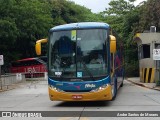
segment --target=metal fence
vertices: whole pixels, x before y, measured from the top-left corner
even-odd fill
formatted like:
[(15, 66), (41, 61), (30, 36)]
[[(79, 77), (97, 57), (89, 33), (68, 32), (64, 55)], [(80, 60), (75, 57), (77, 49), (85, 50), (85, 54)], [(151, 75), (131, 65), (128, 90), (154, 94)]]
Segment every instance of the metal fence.
[(8, 73), (3, 75), (1, 75), (0, 80), (0, 90), (5, 90), (9, 89), (15, 85), (17, 85), (19, 83), (23, 83), (27, 81), (32, 81), (30, 82), (46, 80), (48, 79), (48, 75), (47, 72), (42, 72), (44, 73), (40, 72), (42, 73), (35, 73), (37, 74), (33, 73), (35, 74), (31, 73), (26, 73), (28, 74), (24, 73), (20, 73), (12, 74)]
[(22, 82), (26, 80), (25, 77), (25, 75), (20, 73), (16, 73), (18, 74), (9, 74), (1, 75), (0, 82), (0, 87), (1, 91), (3, 89), (8, 89), (9, 87), (9, 86)]
[(25, 74), (25, 78), (28, 78), (26, 79), (31, 78), (42, 78), (47, 80), (48, 76), (47, 72), (37, 72), (35, 73), (23, 73)]

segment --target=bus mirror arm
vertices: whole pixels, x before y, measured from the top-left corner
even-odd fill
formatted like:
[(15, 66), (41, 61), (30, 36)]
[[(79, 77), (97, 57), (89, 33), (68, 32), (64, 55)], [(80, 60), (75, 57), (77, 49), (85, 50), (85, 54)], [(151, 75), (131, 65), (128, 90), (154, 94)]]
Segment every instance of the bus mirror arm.
[(41, 55), (41, 44), (43, 43), (47, 43), (48, 40), (46, 39), (41, 39), (36, 41), (35, 50), (37, 55)]

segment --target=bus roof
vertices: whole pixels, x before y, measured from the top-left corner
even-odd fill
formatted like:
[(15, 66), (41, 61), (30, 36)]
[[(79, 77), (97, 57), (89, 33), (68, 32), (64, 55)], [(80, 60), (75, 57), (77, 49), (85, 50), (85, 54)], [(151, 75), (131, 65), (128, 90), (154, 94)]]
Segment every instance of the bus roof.
[(79, 29), (90, 29), (95, 28), (99, 29), (97, 28), (108, 29), (110, 27), (107, 23), (99, 22), (81, 22), (79, 23), (73, 23), (67, 24), (56, 26), (50, 29), (50, 32), (62, 30), (66, 30)]

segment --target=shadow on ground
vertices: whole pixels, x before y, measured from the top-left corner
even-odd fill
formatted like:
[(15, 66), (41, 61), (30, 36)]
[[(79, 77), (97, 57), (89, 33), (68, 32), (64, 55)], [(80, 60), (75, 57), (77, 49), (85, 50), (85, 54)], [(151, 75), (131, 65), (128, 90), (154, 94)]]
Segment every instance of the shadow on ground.
[(56, 105), (56, 107), (102, 107), (105, 106), (103, 107), (109, 106), (109, 105), (111, 101), (86, 101), (88, 102), (84, 101), (82, 102), (78, 101), (76, 102), (63, 102), (59, 104)]

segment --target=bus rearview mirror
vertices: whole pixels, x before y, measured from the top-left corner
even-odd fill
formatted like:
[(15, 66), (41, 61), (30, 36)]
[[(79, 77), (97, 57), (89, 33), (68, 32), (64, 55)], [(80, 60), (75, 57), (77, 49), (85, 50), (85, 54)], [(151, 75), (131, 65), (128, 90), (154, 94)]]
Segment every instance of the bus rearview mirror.
[(41, 44), (43, 43), (47, 43), (48, 40), (46, 39), (40, 39), (42, 40), (38, 40), (36, 41), (35, 50), (37, 55), (41, 55)]
[(116, 40), (115, 36), (111, 35), (110, 36), (110, 51), (111, 53), (115, 53), (116, 51)]
[(41, 55), (41, 43), (36, 43), (35, 47), (36, 53), (37, 55)]

